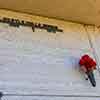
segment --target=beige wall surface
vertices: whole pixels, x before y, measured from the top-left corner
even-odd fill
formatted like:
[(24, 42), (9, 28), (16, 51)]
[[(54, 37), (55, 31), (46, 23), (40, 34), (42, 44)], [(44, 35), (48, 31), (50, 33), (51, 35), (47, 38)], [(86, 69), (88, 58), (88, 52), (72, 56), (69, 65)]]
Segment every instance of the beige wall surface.
[[(6, 24), (0, 23), (0, 91), (1, 91), (6, 95), (2, 98), (4, 99), (11, 100), (21, 100), (25, 99), (40, 100), (47, 100), (47, 98), (51, 100), (52, 96), (56, 96), (53, 99), (56, 100), (81, 100), (85, 98), (88, 100), (94, 100), (98, 98), (100, 98), (100, 82), (99, 61), (100, 60), (99, 53), (99, 49), (97, 49), (97, 45), (99, 48), (99, 36), (100, 35), (96, 36), (97, 32), (99, 35), (99, 32), (97, 28), (93, 26), (85, 26), (81, 24), (79, 24), (58, 20), (45, 18), (45, 17), (34, 16), (30, 15), (13, 12), (10, 11), (0, 10), (0, 18), (5, 17), (16, 18), (23, 19), (29, 21), (44, 23), (55, 25), (64, 30), (64, 32), (57, 32), (56, 34), (47, 32), (48, 31), (36, 29), (34, 33), (30, 27), (22, 27), (22, 26), (18, 28), (12, 27)], [(88, 54), (96, 60), (98, 64), (97, 69), (94, 73), (96, 79), (97, 85), (94, 89), (91, 85), (88, 80), (85, 80), (84, 72), (83, 74), (79, 69), (79, 65), (78, 64), (80, 57), (84, 54)], [(42, 95), (45, 97), (40, 97)]]
[(43, 16), (52, 17), (59, 19), (69, 20), (71, 21), (87, 24), (94, 24), (98, 26), (100, 25), (99, 20), (100, 22), (100, 0), (0, 0), (0, 8), (3, 8), (12, 10), (16, 11), (29, 13)]

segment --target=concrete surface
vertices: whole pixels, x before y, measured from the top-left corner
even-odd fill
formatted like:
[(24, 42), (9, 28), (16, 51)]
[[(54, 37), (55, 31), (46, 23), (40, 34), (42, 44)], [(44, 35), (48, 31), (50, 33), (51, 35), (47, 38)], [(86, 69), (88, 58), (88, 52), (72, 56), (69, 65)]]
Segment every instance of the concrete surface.
[[(61, 21), (34, 16), (32, 17), (27, 15), (25, 17), (19, 13), (7, 12), (3, 13), (1, 10), (0, 15), (3, 16), (8, 16), (18, 18), (18, 15), (21, 19), (23, 18), (27, 20), (31, 20), (37, 22), (52, 24), (57, 25), (63, 29), (64, 29), (64, 32), (62, 33), (59, 32), (55, 34), (53, 33), (49, 33), (45, 31), (41, 30), (37, 30), (34, 32), (32, 32), (32, 29), (27, 27), (23, 27), (17, 28), (11, 27), (6, 24), (4, 24), (0, 23), (0, 89), (4, 94), (3, 100), (21, 100), (25, 99), (36, 100), (46, 100), (50, 99), (59, 100), (81, 100), (86, 98), (86, 100), (94, 100), (100, 98), (100, 76), (99, 69), (96, 70), (94, 74), (96, 79), (97, 85), (94, 89), (89, 82), (90, 81), (85, 80), (84, 73), (81, 72), (79, 68), (78, 62), (80, 58), (83, 54), (88, 54), (96, 60), (99, 66), (99, 52), (97, 47), (99, 47), (99, 37), (98, 35), (96, 39), (95, 33), (99, 32), (97, 28), (93, 32), (94, 27), (90, 27), (90, 26), (85, 28), (83, 25), (79, 24), (65, 22)], [(99, 68), (98, 65), (97, 68)], [(96, 40), (98, 41), (93, 41)]]

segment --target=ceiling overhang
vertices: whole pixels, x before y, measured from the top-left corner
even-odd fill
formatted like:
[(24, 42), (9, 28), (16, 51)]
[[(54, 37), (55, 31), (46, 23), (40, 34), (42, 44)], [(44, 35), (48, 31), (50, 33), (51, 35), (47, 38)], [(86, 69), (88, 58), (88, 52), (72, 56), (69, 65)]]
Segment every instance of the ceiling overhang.
[(44, 16), (52, 18), (61, 19), (69, 21), (77, 22), (78, 23), (89, 24), (99, 26), (100, 24), (99, 20), (100, 18), (100, 14), (99, 7), (100, 3), (99, 0), (0, 0), (0, 8), (2, 8), (16, 11), (23, 12), (31, 14)]

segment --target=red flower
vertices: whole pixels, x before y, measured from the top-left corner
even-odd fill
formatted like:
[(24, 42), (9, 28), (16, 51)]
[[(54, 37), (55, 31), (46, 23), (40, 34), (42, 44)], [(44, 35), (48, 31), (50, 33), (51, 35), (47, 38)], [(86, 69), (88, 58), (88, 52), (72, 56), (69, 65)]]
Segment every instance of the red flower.
[(96, 69), (96, 63), (91, 57), (87, 55), (83, 55), (80, 60), (79, 62), (80, 66), (84, 66), (87, 70), (91, 70)]

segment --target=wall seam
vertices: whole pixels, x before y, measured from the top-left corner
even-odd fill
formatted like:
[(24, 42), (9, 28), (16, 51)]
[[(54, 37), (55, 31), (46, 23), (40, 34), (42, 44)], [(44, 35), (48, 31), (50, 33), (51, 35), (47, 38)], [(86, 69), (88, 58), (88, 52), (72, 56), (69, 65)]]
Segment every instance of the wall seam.
[[(94, 45), (90, 35), (86, 27), (88, 26), (86, 25), (84, 25), (85, 31), (86, 31), (89, 42), (91, 48), (93, 49), (92, 52), (97, 63), (97, 66), (99, 74), (100, 74), (100, 70), (99, 65), (100, 63), (97, 53), (96, 53)], [(93, 33), (95, 33), (95, 26), (93, 26)]]

